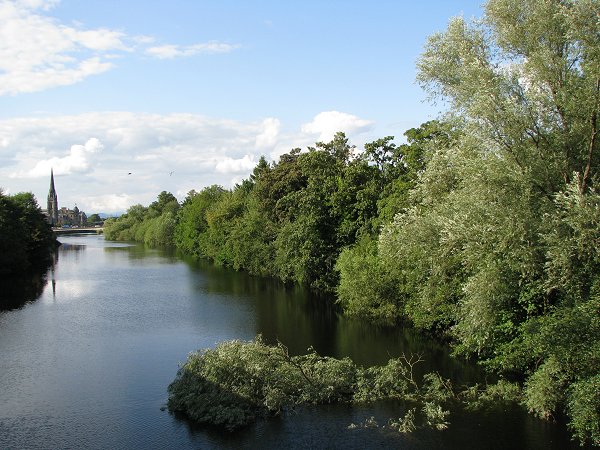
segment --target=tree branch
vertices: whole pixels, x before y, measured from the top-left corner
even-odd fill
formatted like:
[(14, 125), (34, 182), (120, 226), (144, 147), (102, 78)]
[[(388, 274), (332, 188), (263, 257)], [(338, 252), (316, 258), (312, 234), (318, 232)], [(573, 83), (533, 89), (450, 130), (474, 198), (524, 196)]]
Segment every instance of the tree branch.
[(587, 164), (583, 175), (582, 180), (580, 187), (580, 192), (582, 195), (585, 191), (589, 179), (594, 149), (596, 142), (598, 131), (597, 125), (598, 111), (599, 102), (600, 82), (600, 77), (596, 82), (595, 103), (593, 112), (590, 120), (591, 124), (591, 135), (589, 147), (588, 151)]

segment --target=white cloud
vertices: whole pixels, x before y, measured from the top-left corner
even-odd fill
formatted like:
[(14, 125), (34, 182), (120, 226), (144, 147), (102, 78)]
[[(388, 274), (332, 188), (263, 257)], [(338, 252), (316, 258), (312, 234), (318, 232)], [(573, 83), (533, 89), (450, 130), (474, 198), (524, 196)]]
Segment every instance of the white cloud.
[(200, 43), (188, 46), (184, 46), (169, 44), (151, 47), (146, 49), (146, 53), (151, 56), (161, 59), (170, 59), (178, 57), (187, 57), (199, 54), (226, 53), (231, 52), (239, 46), (215, 41), (205, 43)]
[(105, 29), (81, 30), (59, 24), (51, 18), (37, 14), (37, 10), (48, 10), (53, 6), (53, 2), (30, 1), (26, 2), (0, 2), (0, 74), (0, 95), (38, 91), (57, 86), (72, 84), (92, 75), (102, 73), (114, 66), (105, 61), (101, 51), (125, 49), (122, 33)]
[(63, 24), (48, 14), (58, 1), (28, 0), (12, 1), (0, 0), (0, 96), (42, 91), (54, 87), (70, 85), (81, 81), (88, 77), (100, 74), (116, 67), (112, 61), (119, 55), (140, 51), (163, 59), (209, 53), (223, 53), (232, 51), (239, 46), (213, 41), (186, 46), (170, 45), (147, 47), (156, 40), (152, 36), (129, 36), (123, 32), (106, 28), (86, 29), (81, 26), (70, 26)]
[(114, 31), (107, 29), (85, 30), (80, 30), (63, 26), (61, 28), (65, 36), (72, 41), (86, 48), (94, 50), (128, 50), (122, 40), (126, 36), (121, 32)]
[(19, 177), (23, 178), (30, 177), (41, 177), (46, 176), (52, 168), (57, 175), (66, 175), (79, 172), (84, 173), (90, 169), (91, 158), (94, 153), (100, 152), (103, 148), (102, 142), (95, 138), (91, 138), (83, 145), (72, 145), (68, 155), (63, 157), (54, 157), (37, 162), (35, 166), (30, 170), (24, 173), (16, 174), (12, 174), (13, 178)]
[(24, 8), (31, 9), (40, 9), (46, 11), (51, 9), (59, 3), (60, 3), (60, 0), (16, 0), (14, 3)]
[(262, 122), (263, 131), (256, 137), (255, 148), (262, 150), (270, 150), (276, 145), (279, 134), (280, 126), (280, 121), (275, 118), (267, 118)]
[(136, 203), (133, 198), (126, 194), (106, 194), (108, 195), (94, 196), (87, 197), (86, 205), (87, 211), (109, 213), (124, 212), (132, 205)]
[(245, 155), (244, 157), (239, 159), (227, 158), (221, 160), (217, 162), (215, 167), (217, 172), (222, 173), (248, 173), (255, 167), (257, 163), (255, 160), (253, 155)]
[(374, 122), (360, 118), (354, 115), (336, 111), (326, 111), (316, 115), (312, 121), (306, 124), (302, 125), (302, 132), (312, 135), (318, 135), (318, 141), (326, 142), (331, 140), (334, 136), (336, 132), (344, 132), (348, 134), (353, 133), (361, 133), (369, 130), (373, 127)]

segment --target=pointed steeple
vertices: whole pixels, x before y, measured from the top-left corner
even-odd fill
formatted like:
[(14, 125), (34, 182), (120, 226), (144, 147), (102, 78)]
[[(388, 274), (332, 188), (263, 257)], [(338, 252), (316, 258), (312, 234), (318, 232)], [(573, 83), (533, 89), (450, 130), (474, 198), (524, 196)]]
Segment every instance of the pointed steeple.
[(49, 221), (52, 225), (58, 225), (58, 201), (54, 183), (53, 170), (51, 167), (51, 175), (50, 188), (47, 201), (47, 210)]

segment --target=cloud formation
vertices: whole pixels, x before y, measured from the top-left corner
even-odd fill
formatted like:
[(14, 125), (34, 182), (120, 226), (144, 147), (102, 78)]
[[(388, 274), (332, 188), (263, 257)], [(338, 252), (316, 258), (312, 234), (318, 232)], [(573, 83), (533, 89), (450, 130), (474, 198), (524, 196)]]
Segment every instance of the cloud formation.
[[(272, 160), (296, 147), (304, 148), (315, 143), (315, 135), (298, 130), (282, 134), (280, 121), (275, 118), (265, 118), (259, 121), (245, 122), (207, 117), (193, 114), (172, 114), (166, 115), (123, 112), (107, 112), (76, 115), (4, 119), (0, 121), (0, 177), (4, 185), (0, 187), (9, 192), (32, 191), (40, 201), (46, 198), (48, 188), (50, 169), (54, 169), (56, 185), (61, 205), (73, 207), (75, 203), (87, 213), (123, 211), (133, 203), (150, 204), (162, 190), (174, 193), (181, 201), (189, 191), (215, 184), (230, 187), (248, 177), (262, 155)], [(372, 122), (347, 114), (337, 113), (338, 117), (350, 117), (346, 131), (359, 133)], [(318, 115), (309, 123), (322, 124), (323, 113)], [(331, 124), (332, 130), (339, 131), (344, 130)], [(355, 144), (357, 135), (348, 134)]]
[(148, 36), (128, 36), (125, 32), (104, 28), (88, 29), (62, 24), (47, 14), (59, 2), (50, 0), (26, 0), (14, 1), (0, 0), (0, 96), (42, 91), (54, 87), (70, 85), (112, 69), (116, 66), (115, 57), (140, 51), (148, 55), (162, 59), (178, 57), (187, 57), (205, 53), (220, 53), (232, 51), (239, 46), (213, 41), (186, 46), (168, 45), (146, 47), (154, 43), (155, 38)]
[(273, 149), (277, 142), (279, 136), (280, 128), (280, 121), (275, 118), (266, 118), (262, 123), (262, 131), (256, 138), (255, 144), (255, 148), (266, 152)]
[(234, 159), (229, 157), (222, 160), (218, 161), (215, 167), (217, 172), (226, 174), (239, 173), (248, 173), (255, 167), (257, 163), (253, 155), (244, 155), (244, 158)]
[(240, 46), (213, 41), (207, 43), (203, 43), (187, 46), (182, 46), (170, 44), (150, 47), (145, 52), (150, 55), (160, 59), (170, 59), (180, 57), (187, 57), (199, 54), (227, 53), (233, 51)]
[(47, 175), (52, 168), (57, 175), (67, 175), (75, 173), (85, 173), (89, 171), (93, 154), (102, 151), (103, 147), (102, 143), (96, 138), (91, 138), (83, 145), (72, 145), (69, 154), (63, 157), (54, 157), (37, 162), (33, 169), (23, 174), (19, 175), (13, 174), (12, 177), (42, 177)]
[(374, 122), (360, 118), (354, 115), (336, 111), (326, 111), (316, 115), (312, 121), (303, 125), (301, 130), (305, 133), (312, 135), (318, 135), (317, 141), (327, 142), (331, 140), (334, 136), (336, 132), (344, 132), (348, 134), (353, 133), (361, 133), (369, 130), (373, 127)]

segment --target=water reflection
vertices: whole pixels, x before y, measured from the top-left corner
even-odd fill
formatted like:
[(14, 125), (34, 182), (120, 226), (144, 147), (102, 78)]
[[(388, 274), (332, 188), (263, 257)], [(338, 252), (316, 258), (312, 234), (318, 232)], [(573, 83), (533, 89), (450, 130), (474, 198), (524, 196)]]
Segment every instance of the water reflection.
[(152, 263), (167, 264), (171, 264), (179, 261), (178, 252), (175, 248), (163, 248), (159, 249), (148, 247), (147, 245), (140, 243), (127, 243), (111, 241), (106, 241), (108, 245), (104, 246), (104, 252), (110, 257), (119, 258), (124, 255), (135, 264), (145, 264), (152, 257)]
[(0, 278), (0, 311), (7, 311), (20, 308), (27, 304), (36, 300), (42, 293), (48, 282), (47, 275), (43, 273), (35, 273), (16, 277), (5, 278), (7, 277)]
[(219, 302), (229, 304), (232, 309), (245, 309), (255, 321), (255, 334), (261, 334), (266, 342), (273, 344), (279, 341), (286, 345), (292, 355), (305, 354), (310, 346), (320, 354), (340, 358), (349, 356), (358, 364), (365, 366), (385, 364), (390, 358), (415, 354), (423, 355), (423, 362), (416, 366), (415, 376), (436, 370), (456, 383), (483, 381), (485, 376), (481, 368), (452, 357), (448, 347), (408, 327), (378, 326), (343, 316), (331, 299), (313, 295), (307, 290), (297, 286), (287, 286), (276, 280), (251, 276), (228, 269), (219, 268), (207, 262), (184, 258), (193, 275), (189, 279), (193, 290), (204, 299), (210, 296), (216, 296)]
[(59, 260), (59, 254), (62, 250), (62, 245), (52, 253), (51, 258), (46, 266), (33, 270), (29, 273), (0, 277), (0, 311), (6, 311), (20, 308), (29, 303), (38, 299), (43, 292), (48, 282), (48, 277), (50, 277), (53, 293), (55, 293), (56, 283), (54, 270)]
[(59, 248), (59, 252), (62, 253), (67, 253), (67, 252), (76, 254), (81, 252), (85, 250), (86, 249), (86, 245), (73, 243), (64, 242)]

